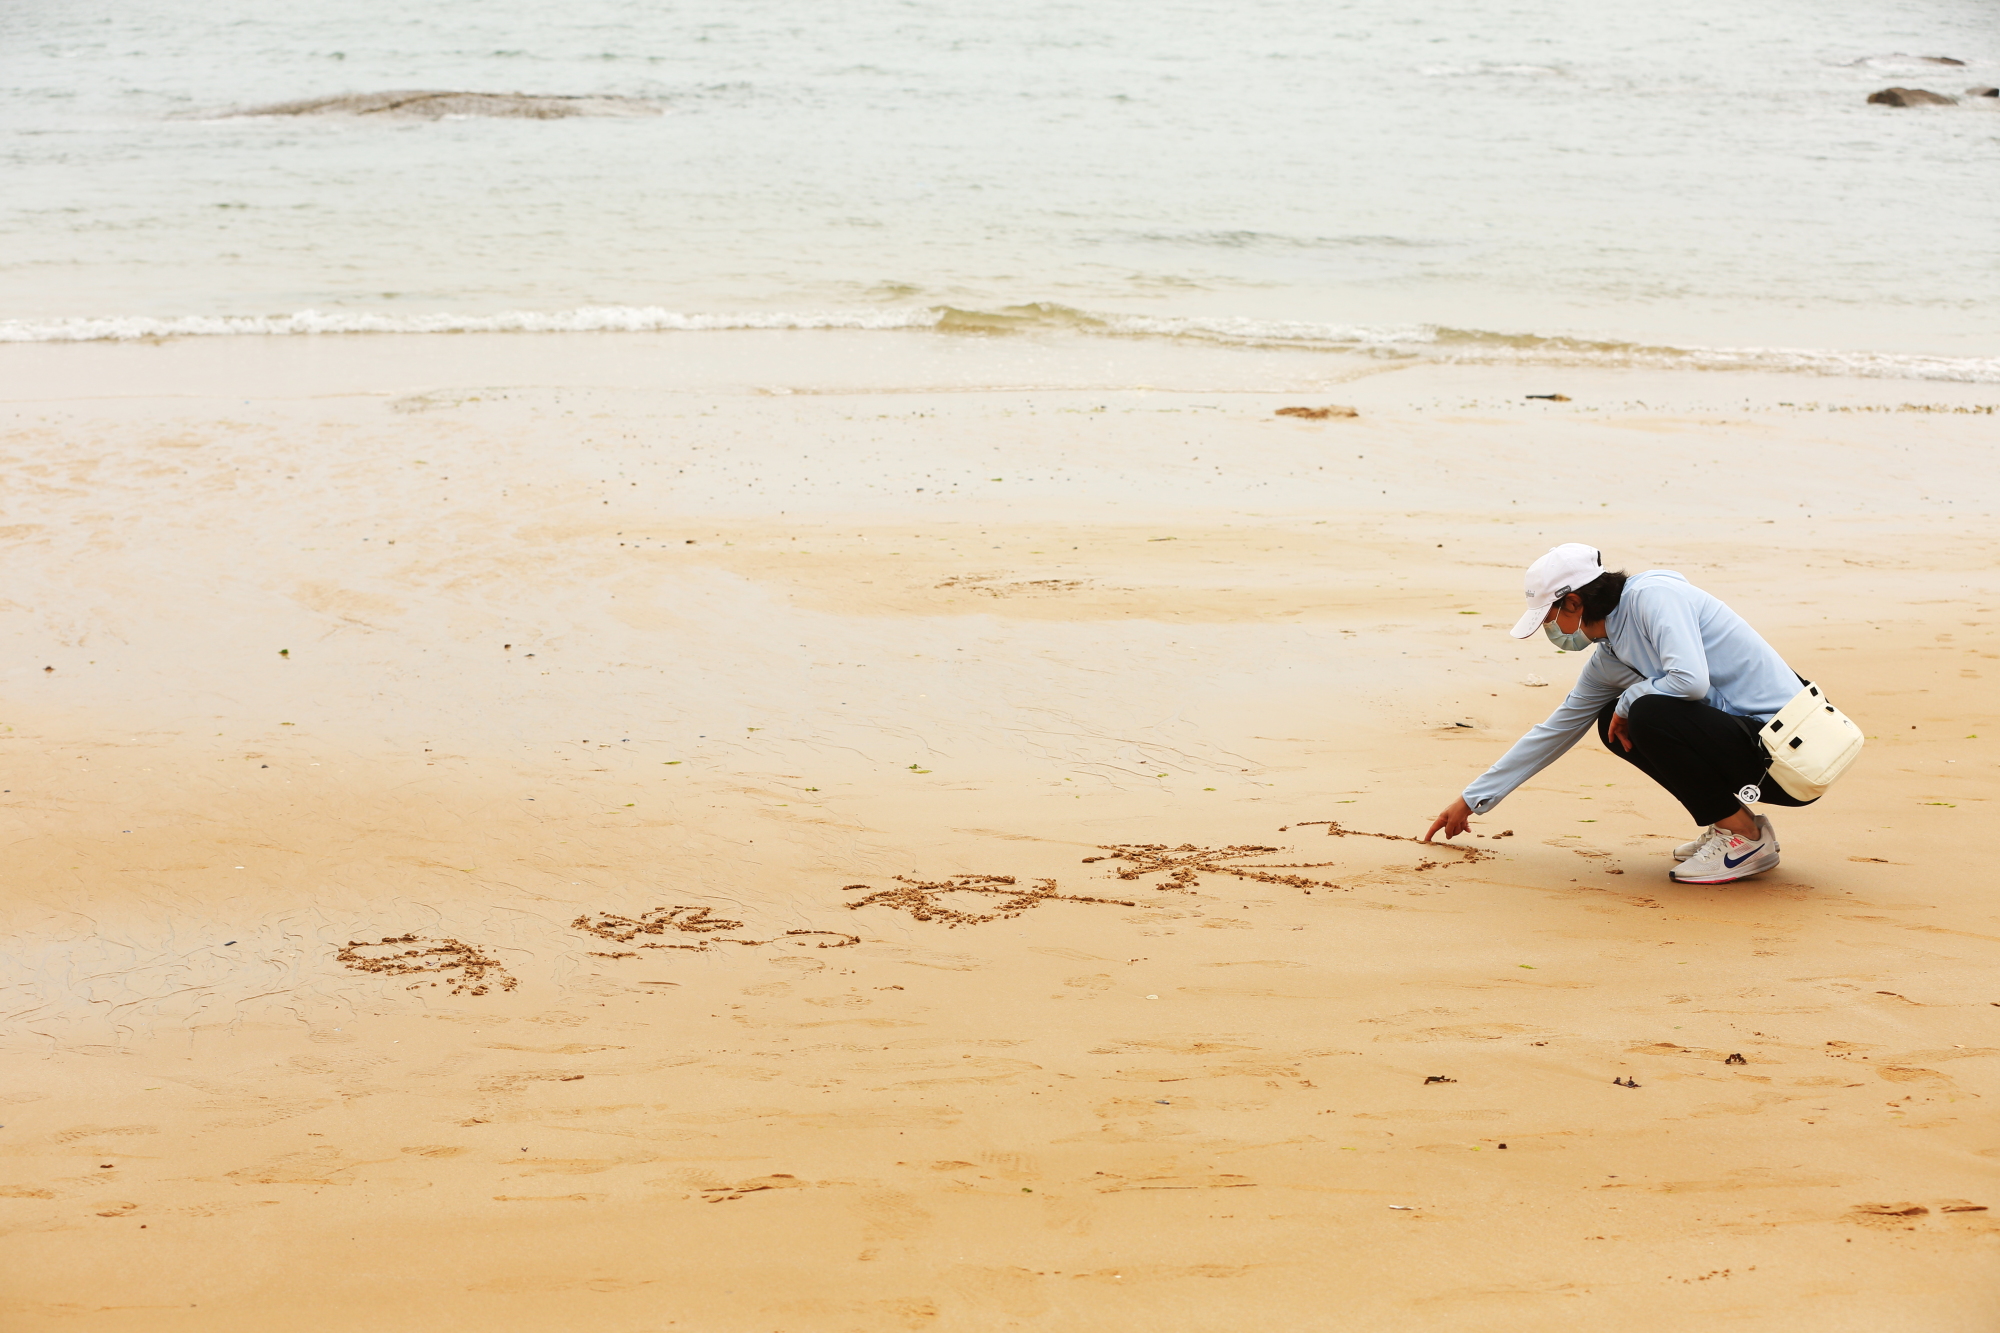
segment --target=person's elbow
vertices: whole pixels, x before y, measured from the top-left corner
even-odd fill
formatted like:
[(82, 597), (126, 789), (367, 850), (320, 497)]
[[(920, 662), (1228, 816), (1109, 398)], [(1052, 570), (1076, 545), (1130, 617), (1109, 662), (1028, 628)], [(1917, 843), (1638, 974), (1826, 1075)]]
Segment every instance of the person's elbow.
[(1672, 670), (1658, 684), (1659, 692), (1675, 697), (1698, 702), (1706, 699), (1710, 689), (1710, 680), (1707, 671)]

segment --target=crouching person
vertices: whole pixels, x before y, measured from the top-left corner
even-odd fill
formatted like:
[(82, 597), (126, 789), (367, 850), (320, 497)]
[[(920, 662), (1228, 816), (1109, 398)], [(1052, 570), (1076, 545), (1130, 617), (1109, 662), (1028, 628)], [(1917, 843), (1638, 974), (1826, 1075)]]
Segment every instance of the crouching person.
[(1437, 817), (1424, 839), (1465, 833), (1471, 816), (1491, 811), (1503, 798), (1565, 753), (1593, 726), (1606, 748), (1646, 774), (1678, 800), (1703, 831), (1676, 849), (1672, 879), (1693, 884), (1723, 884), (1777, 867), (1780, 845), (1768, 818), (1749, 809), (1754, 804), (1808, 805), (1765, 779), (1771, 760), (1758, 734), (1800, 692), (1803, 681), (1741, 617), (1675, 572), (1649, 571), (1633, 576), (1604, 570), (1597, 549), (1573, 543), (1555, 547), (1527, 569), (1527, 610), (1510, 633), (1520, 639), (1541, 629), (1557, 646), (1573, 652), (1594, 648), (1573, 690), (1548, 719), (1534, 727)]

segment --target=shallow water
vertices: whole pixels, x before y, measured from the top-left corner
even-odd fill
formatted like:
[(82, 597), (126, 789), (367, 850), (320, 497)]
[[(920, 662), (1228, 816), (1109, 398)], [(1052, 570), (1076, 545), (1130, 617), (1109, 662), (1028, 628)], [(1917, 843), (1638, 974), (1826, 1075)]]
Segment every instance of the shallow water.
[[(1765, 365), (2000, 381), (1989, 313), (2000, 293), (2000, 105), (1895, 110), (1864, 104), (1868, 91), (1895, 83), (1955, 92), (2000, 78), (1991, 9), (1973, 2), (1682, 4), (1665, 13), (1543, 0), (1436, 0), (1415, 10), (1381, 4), (906, 4), (686, 6), (338, 3), (37, 2), (0, 13), (0, 121), (10, 184), (0, 204), (0, 339), (435, 328), (928, 327), (976, 331), (1050, 328), (1487, 359), (1628, 360)], [(661, 116), (554, 120), (232, 117), (260, 102), (402, 88), (615, 95), (657, 100)], [(1964, 67), (1931, 66), (1892, 55), (1953, 55)]]

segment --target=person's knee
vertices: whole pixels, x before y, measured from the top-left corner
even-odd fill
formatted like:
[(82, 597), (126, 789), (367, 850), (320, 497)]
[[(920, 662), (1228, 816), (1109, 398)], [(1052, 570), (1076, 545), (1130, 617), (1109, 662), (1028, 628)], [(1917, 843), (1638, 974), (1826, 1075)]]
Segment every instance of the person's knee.
[[(1607, 752), (1630, 763), (1637, 763), (1635, 755), (1624, 746), (1613, 740), (1610, 733), (1610, 727), (1616, 716), (1616, 705), (1609, 705), (1600, 712), (1596, 721), (1596, 729), (1599, 740)], [(1628, 727), (1627, 738), (1631, 739), (1632, 735)]]
[(1689, 701), (1661, 695), (1643, 695), (1632, 702), (1626, 713), (1625, 730), (1634, 751), (1656, 752), (1663, 746), (1671, 746), (1685, 735), (1685, 726), (1688, 717)]
[(1632, 703), (1627, 712), (1627, 726), (1633, 731), (1657, 732), (1680, 710), (1685, 708), (1688, 701), (1659, 695), (1643, 695)]

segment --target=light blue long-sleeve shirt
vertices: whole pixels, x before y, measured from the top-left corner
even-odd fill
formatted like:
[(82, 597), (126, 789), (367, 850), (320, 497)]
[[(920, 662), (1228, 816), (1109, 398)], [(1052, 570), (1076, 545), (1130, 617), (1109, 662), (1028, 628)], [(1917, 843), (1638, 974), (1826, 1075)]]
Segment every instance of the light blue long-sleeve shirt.
[(1740, 617), (1718, 599), (1692, 586), (1679, 573), (1655, 570), (1629, 578), (1617, 607), (1605, 618), (1606, 637), (1591, 654), (1570, 694), (1548, 719), (1531, 729), (1502, 758), (1464, 790), (1464, 799), (1474, 813), (1484, 813), (1575, 745), (1593, 726), (1599, 712), (1615, 698), (1617, 715), (1626, 716), (1635, 700), (1649, 694), (1703, 701), (1722, 711), (1769, 722), (1803, 687), (1785, 661)]

